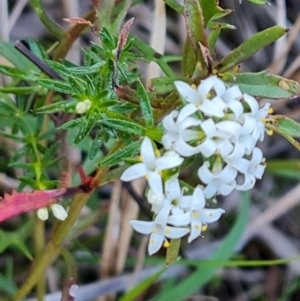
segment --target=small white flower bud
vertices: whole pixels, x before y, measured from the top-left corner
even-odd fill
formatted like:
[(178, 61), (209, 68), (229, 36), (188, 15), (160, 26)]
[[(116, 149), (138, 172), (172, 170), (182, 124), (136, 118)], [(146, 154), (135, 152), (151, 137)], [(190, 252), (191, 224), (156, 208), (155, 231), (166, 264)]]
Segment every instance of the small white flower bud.
[(51, 208), (55, 217), (60, 220), (62, 220), (62, 221), (66, 219), (68, 215), (67, 211), (64, 208), (64, 207), (58, 204), (54, 204), (50, 206), (52, 207)]
[(44, 208), (39, 208), (37, 211), (37, 215), (39, 219), (43, 221), (47, 220), (49, 216), (48, 211), (46, 207), (42, 207)]
[(89, 110), (90, 109), (92, 104), (90, 100), (88, 99), (86, 99), (82, 101), (77, 103), (76, 106), (76, 113), (81, 114), (82, 114)]

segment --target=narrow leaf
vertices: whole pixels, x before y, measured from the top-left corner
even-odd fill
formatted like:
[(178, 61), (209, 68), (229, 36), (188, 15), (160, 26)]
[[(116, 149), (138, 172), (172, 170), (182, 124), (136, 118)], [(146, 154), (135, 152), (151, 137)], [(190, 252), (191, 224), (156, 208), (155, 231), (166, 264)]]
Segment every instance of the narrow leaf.
[(275, 115), (270, 118), (266, 124), (267, 128), (279, 134), (285, 138), (287, 140), (296, 148), (300, 151), (300, 143), (293, 138), (300, 138), (300, 124), (293, 120), (283, 115)]
[(137, 83), (137, 95), (139, 100), (142, 113), (143, 116), (145, 121), (145, 125), (148, 127), (153, 127), (154, 123), (153, 116), (152, 108), (151, 106), (149, 97), (146, 90), (140, 80), (138, 80)]
[[(160, 269), (155, 273), (141, 282), (136, 286), (124, 295), (119, 301), (130, 301), (134, 300), (140, 295), (151, 285), (165, 272), (166, 268), (167, 267), (163, 267)], [(171, 300), (169, 299), (164, 299), (167, 300)]]
[[(190, 77), (197, 76), (204, 77), (207, 73), (207, 67), (205, 63), (201, 48), (200, 43), (205, 47), (207, 47), (207, 42), (205, 34), (204, 22), (201, 8), (197, 0), (186, 0), (184, 4), (184, 13), (186, 21), (187, 31), (187, 36), (186, 40), (184, 44), (183, 52), (182, 69), (183, 75)], [(200, 64), (200, 68), (198, 68), (197, 74), (194, 74), (197, 64)]]
[(142, 126), (132, 121), (122, 120), (123, 119), (110, 118), (106, 118), (101, 120), (98, 122), (114, 129), (132, 134), (134, 134), (138, 136), (143, 136), (146, 131), (146, 129)]
[(5, 42), (2, 40), (0, 40), (0, 56), (4, 57), (9, 61), (17, 68), (21, 70), (28, 71), (32, 70), (39, 73), (40, 71), (33, 63), (24, 56), (10, 44)]
[(39, 78), (38, 83), (47, 88), (58, 92), (66, 94), (70, 94), (74, 92), (74, 91), (70, 85), (68, 83), (56, 80), (48, 79), (40, 79)]
[(85, 67), (86, 66), (75, 67), (67, 68), (66, 71), (71, 73), (75, 75), (82, 75), (91, 74), (99, 72), (100, 68), (101, 67), (107, 63), (103, 60), (91, 66)]
[(286, 98), (291, 98), (300, 95), (300, 85), (295, 81), (284, 78), (276, 75), (269, 74), (264, 71), (257, 73), (241, 73), (237, 74), (231, 79), (227, 80), (228, 83), (234, 84), (238, 84), (242, 92), (247, 93), (254, 96), (261, 97), (271, 98), (275, 99)]
[(288, 32), (285, 28), (278, 26), (274, 26), (255, 34), (248, 39), (239, 46), (233, 50), (218, 63), (213, 67), (220, 72), (224, 72), (232, 68), (238, 64), (245, 60), (254, 54), (261, 49), (274, 42)]
[(101, 167), (106, 166), (112, 166), (118, 164), (128, 158), (132, 157), (138, 153), (140, 146), (141, 142), (139, 140), (128, 145), (114, 153), (108, 156), (101, 160), (99, 164)]

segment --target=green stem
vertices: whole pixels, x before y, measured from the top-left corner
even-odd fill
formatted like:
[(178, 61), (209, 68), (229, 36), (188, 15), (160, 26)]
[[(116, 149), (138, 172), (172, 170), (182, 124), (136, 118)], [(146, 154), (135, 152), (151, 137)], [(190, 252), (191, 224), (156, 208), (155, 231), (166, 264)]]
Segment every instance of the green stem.
[(47, 28), (50, 33), (57, 37), (62, 37), (63, 35), (63, 29), (52, 21), (49, 17), (45, 12), (42, 6), (41, 0), (29, 0), (29, 2), (34, 10), (36, 14), (45, 27)]
[[(34, 234), (33, 232), (34, 240), (34, 244), (35, 258), (39, 259), (42, 256), (45, 245), (44, 224), (45, 223), (36, 216), (35, 221)], [(36, 285), (36, 296), (37, 300), (42, 301), (44, 298), (46, 290), (45, 281), (45, 277), (41, 276), (38, 281)]]

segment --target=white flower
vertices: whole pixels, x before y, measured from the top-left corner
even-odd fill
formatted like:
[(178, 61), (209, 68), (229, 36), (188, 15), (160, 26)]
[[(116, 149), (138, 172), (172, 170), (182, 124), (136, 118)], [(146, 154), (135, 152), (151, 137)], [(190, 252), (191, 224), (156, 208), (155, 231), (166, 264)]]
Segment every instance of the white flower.
[(184, 213), (183, 208), (184, 208), (189, 204), (191, 203), (191, 196), (185, 196), (183, 195), (183, 191), (180, 186), (177, 176), (172, 177), (166, 181), (165, 186), (165, 193), (166, 197), (164, 201), (165, 205), (171, 207), (171, 212), (173, 215), (182, 214)]
[(150, 187), (147, 193), (147, 198), (148, 202), (152, 205), (151, 210), (152, 211), (157, 214), (161, 209), (163, 205), (163, 202), (165, 198), (165, 196), (162, 192), (154, 192)]
[(188, 239), (189, 243), (199, 236), (201, 235), (202, 226), (206, 225), (213, 222), (217, 221), (220, 217), (225, 211), (222, 209), (209, 209), (205, 208), (205, 200), (203, 191), (201, 187), (197, 186), (194, 191), (192, 198), (191, 206), (190, 211), (181, 215), (174, 216), (170, 216), (168, 220), (169, 223), (176, 226), (184, 226), (190, 224), (190, 235)]
[(243, 157), (245, 153), (244, 150), (245, 150), (242, 144), (236, 144), (236, 145), (232, 153), (223, 158), (223, 160), (234, 168), (241, 173), (246, 173), (249, 168), (250, 164), (249, 160), (248, 160)]
[(249, 118), (251, 119), (247, 121), (251, 129), (251, 132), (254, 139), (258, 140), (263, 141), (264, 137), (265, 127), (263, 120), (268, 114), (268, 111), (270, 107), (269, 103), (265, 104), (263, 108), (259, 109), (259, 106), (257, 100), (253, 97), (245, 93), (244, 98), (245, 102), (249, 105), (251, 112), (247, 113), (244, 113), (244, 118)]
[(198, 125), (202, 122), (197, 119), (192, 117), (188, 117), (180, 122), (174, 120), (178, 115), (178, 111), (172, 111), (171, 113), (165, 116), (162, 122), (165, 132), (162, 138), (162, 143), (167, 150), (173, 149), (181, 155), (187, 157), (191, 156), (199, 152), (196, 147), (190, 146), (187, 142), (197, 138), (198, 134), (197, 131), (188, 128), (190, 128)]
[(256, 181), (256, 179), (261, 179), (265, 169), (265, 164), (261, 163), (263, 162), (263, 156), (262, 152), (259, 148), (255, 147), (253, 151), (251, 160), (249, 164), (248, 170), (244, 173), (244, 183), (241, 185), (236, 185), (236, 190), (246, 191), (254, 187), (254, 185)]
[[(181, 81), (175, 81), (174, 83), (178, 91), (181, 96), (187, 103), (180, 112), (178, 119), (179, 122), (183, 120), (194, 113), (199, 110), (208, 115), (209, 116), (223, 117), (224, 113), (223, 111), (226, 107), (225, 103), (220, 97), (226, 91), (226, 87), (224, 83), (219, 79), (215, 75), (201, 81), (200, 85), (197, 88), (197, 90), (194, 89), (186, 83)], [(214, 95), (210, 94), (211, 91)]]
[(89, 110), (90, 109), (92, 104), (90, 100), (88, 99), (84, 99), (86, 100), (81, 101), (76, 104), (76, 106), (75, 110), (77, 114), (82, 114)]
[(234, 85), (226, 90), (226, 92), (221, 96), (222, 100), (226, 103), (227, 108), (228, 108), (232, 111), (235, 116), (235, 120), (237, 120), (241, 115), (244, 111), (243, 104), (242, 106), (241, 100), (243, 97), (243, 95), (240, 89), (237, 85)]
[[(68, 214), (64, 207), (58, 204), (54, 204), (50, 205), (51, 210), (52, 209), (54, 216), (58, 219), (63, 221), (64, 220), (67, 218)], [(40, 208), (37, 210), (37, 214), (38, 218), (44, 221), (48, 219), (49, 217), (49, 215), (47, 207), (42, 207), (44, 208)]]
[(142, 234), (150, 234), (150, 237), (148, 247), (148, 251), (149, 255), (156, 253), (161, 247), (163, 243), (166, 238), (172, 239), (181, 238), (189, 232), (188, 228), (173, 227), (167, 225), (167, 221), (171, 208), (168, 206), (164, 206), (161, 210), (156, 217), (154, 221), (150, 222), (141, 221), (135, 220), (130, 221), (130, 225), (138, 232)]
[(232, 192), (236, 185), (235, 179), (237, 175), (237, 170), (232, 167), (228, 164), (222, 169), (222, 163), (219, 157), (214, 164), (212, 171), (209, 168), (210, 164), (206, 161), (198, 170), (198, 176), (203, 183), (207, 185), (204, 190), (204, 196), (209, 199), (216, 195), (216, 194), (220, 194), (226, 196)]
[(151, 141), (147, 136), (142, 141), (140, 153), (142, 162), (133, 165), (123, 172), (120, 179), (123, 181), (130, 181), (145, 176), (151, 189), (157, 194), (159, 195), (163, 190), (162, 186), (161, 171), (172, 168), (177, 167), (181, 165), (184, 159), (182, 158), (176, 153), (172, 151), (167, 152), (161, 157), (156, 157)]
[(233, 146), (229, 139), (238, 136), (241, 128), (241, 125), (234, 121), (223, 121), (216, 123), (210, 118), (201, 123), (200, 125), (203, 131), (206, 136), (202, 141), (197, 147), (200, 151), (205, 157), (209, 157), (218, 151), (222, 157), (227, 155), (232, 152)]

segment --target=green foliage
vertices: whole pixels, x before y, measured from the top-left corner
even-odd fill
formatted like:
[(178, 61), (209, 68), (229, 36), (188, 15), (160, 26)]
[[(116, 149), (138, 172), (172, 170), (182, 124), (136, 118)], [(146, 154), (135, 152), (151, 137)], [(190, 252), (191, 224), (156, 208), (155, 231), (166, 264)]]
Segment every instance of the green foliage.
[[(38, 0), (31, 0), (30, 3), (43, 23), (59, 42), (55, 52), (51, 54), (40, 42), (30, 39), (26, 40), (29, 48), (33, 54), (57, 75), (52, 78), (8, 43), (0, 41), (0, 54), (9, 64), (0, 65), (0, 74), (11, 78), (9, 84), (0, 86), (0, 135), (5, 144), (1, 149), (7, 159), (2, 163), (4, 172), (17, 177), (19, 190), (29, 187), (34, 190), (44, 190), (65, 185), (65, 178), (72, 178), (82, 192), (118, 179), (126, 167), (123, 163), (136, 163), (141, 141), (144, 135), (160, 143), (163, 132), (161, 124), (163, 117), (181, 106), (181, 102), (174, 86), (174, 80), (181, 80), (189, 84), (197, 84), (210, 75), (217, 75), (229, 85), (239, 85), (242, 92), (255, 96), (273, 99), (292, 98), (300, 95), (300, 87), (297, 82), (264, 71), (256, 73), (249, 72), (237, 73), (238, 65), (263, 48), (275, 42), (287, 32), (285, 28), (275, 26), (253, 35), (222, 58), (216, 60), (215, 45), (223, 31), (236, 29), (223, 18), (233, 10), (221, 8), (215, 0), (186, 0), (182, 6), (176, 0), (163, 0), (167, 5), (185, 18), (186, 36), (181, 55), (158, 54), (150, 45), (139, 37), (124, 31), (121, 26), (129, 8), (139, 1), (117, 1), (103, 0), (97, 16), (101, 30), (93, 27), (93, 33), (97, 33), (97, 40), (82, 51), (82, 65), (78, 66), (64, 58), (67, 50), (71, 47), (73, 35), (79, 35), (87, 28), (86, 24), (76, 32), (70, 31), (64, 33), (60, 27), (52, 23)], [(26, 285), (18, 291), (18, 299), (22, 299), (40, 279), (41, 273), (61, 251), (66, 261), (74, 262), (71, 253), (62, 252), (64, 238), (70, 241), (99, 218), (98, 204), (99, 200), (96, 193), (91, 198), (95, 212), (78, 220), (76, 225), (71, 229), (88, 198), (88, 194), (83, 193), (71, 205), (68, 218), (65, 222), (49, 226), (52, 230), (47, 248), (32, 251), (25, 240), (32, 234), (36, 247), (43, 239), (37, 233), (39, 229), (27, 216), (20, 220), (21, 226), (15, 231), (0, 230), (0, 253), (10, 251), (16, 252), (31, 260), (35, 257), (35, 266)], [(207, 262), (187, 263), (194, 266), (195, 270), (171, 290), (163, 292), (154, 300), (182, 300), (209, 281), (219, 267), (226, 266), (246, 225), (249, 202), (247, 195), (242, 201), (242, 206), (236, 222), (217, 250)], [(299, 150), (300, 124), (284, 116), (267, 117), (266, 124), (268, 129), (280, 134)], [(76, 147), (82, 159), (82, 166), (87, 173), (95, 175), (91, 188), (73, 172), (68, 160), (70, 146)], [(295, 179), (299, 177), (298, 161), (274, 161), (266, 169), (270, 173)], [(139, 70), (140, 60), (146, 63), (155, 62), (160, 68), (164, 76), (152, 78), (149, 85), (145, 85), (143, 77)], [(141, 294), (155, 282), (166, 268), (163, 268), (124, 295), (121, 300), (131, 300)], [(168, 265), (176, 262), (181, 240), (171, 240), (166, 259)], [(0, 289), (10, 296), (17, 290), (9, 276), (0, 275)], [(195, 161), (186, 158), (181, 169), (192, 168)], [(266, 0), (247, 0), (256, 4), (266, 4)], [(182, 68), (180, 75), (173, 66), (174, 61)], [(190, 183), (183, 183), (184, 189), (192, 191)], [(164, 175), (169, 176), (180, 170), (174, 169)], [(162, 147), (157, 143), (156, 150)]]

